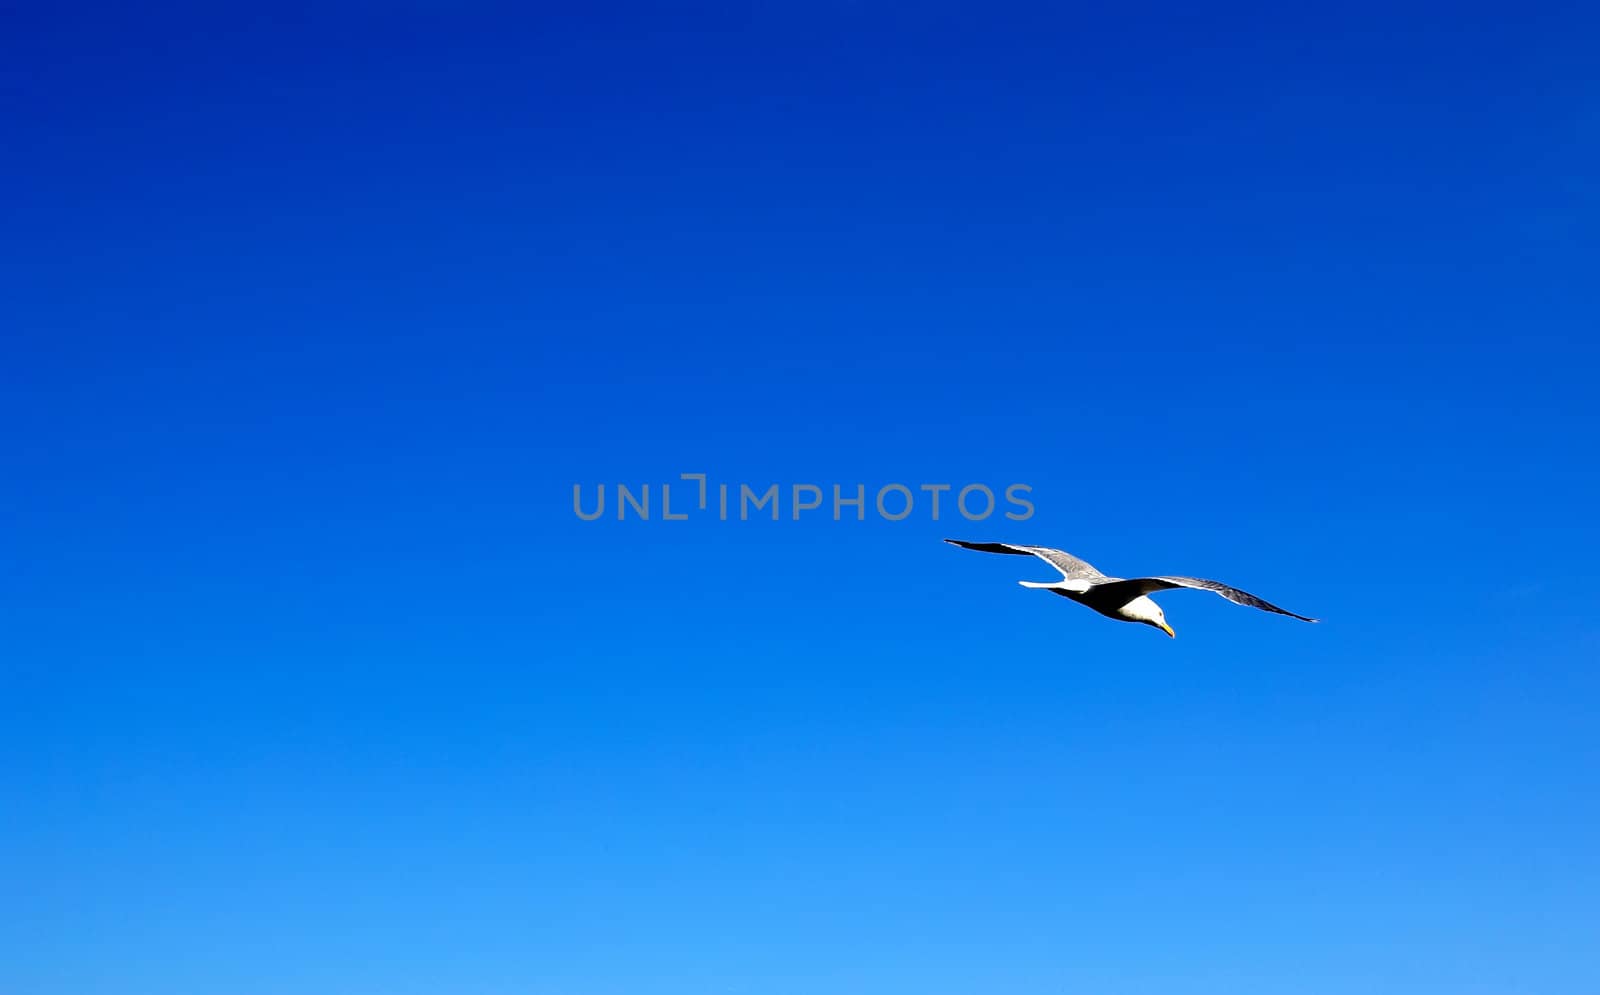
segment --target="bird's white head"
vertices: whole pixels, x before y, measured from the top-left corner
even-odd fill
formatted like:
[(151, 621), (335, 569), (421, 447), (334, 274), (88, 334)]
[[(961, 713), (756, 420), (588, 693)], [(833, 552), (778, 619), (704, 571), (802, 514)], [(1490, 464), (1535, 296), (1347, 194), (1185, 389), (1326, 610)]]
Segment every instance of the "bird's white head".
[(1141, 595), (1129, 602), (1120, 609), (1120, 614), (1127, 620), (1149, 625), (1163, 631), (1170, 637), (1175, 637), (1175, 633), (1165, 619), (1163, 609), (1149, 597)]

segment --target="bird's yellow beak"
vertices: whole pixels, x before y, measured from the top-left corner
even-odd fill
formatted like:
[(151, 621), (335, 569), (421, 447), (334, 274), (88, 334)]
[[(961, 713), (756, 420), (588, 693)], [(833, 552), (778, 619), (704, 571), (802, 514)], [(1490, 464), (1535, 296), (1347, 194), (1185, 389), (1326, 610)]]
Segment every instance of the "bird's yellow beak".
[(1175, 638), (1175, 631), (1164, 621), (1156, 623), (1160, 628), (1167, 633), (1169, 637)]

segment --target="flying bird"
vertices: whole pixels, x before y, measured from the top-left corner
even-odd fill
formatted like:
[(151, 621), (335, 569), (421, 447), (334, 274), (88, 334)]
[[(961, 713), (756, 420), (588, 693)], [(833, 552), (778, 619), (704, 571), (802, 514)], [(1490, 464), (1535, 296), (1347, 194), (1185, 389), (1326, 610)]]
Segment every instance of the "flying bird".
[(1021, 586), (1047, 590), (1076, 602), (1112, 619), (1149, 625), (1175, 637), (1175, 633), (1166, 621), (1162, 608), (1147, 595), (1157, 591), (1184, 588), (1212, 591), (1234, 603), (1311, 622), (1319, 620), (1285, 610), (1256, 596), (1217, 581), (1183, 576), (1163, 576), (1124, 578), (1106, 576), (1087, 562), (1061, 550), (1047, 547), (992, 542), (985, 543), (946, 539), (946, 542), (963, 548), (992, 553), (1035, 556), (1047, 562), (1063, 575), (1061, 580), (1048, 582), (1020, 581)]

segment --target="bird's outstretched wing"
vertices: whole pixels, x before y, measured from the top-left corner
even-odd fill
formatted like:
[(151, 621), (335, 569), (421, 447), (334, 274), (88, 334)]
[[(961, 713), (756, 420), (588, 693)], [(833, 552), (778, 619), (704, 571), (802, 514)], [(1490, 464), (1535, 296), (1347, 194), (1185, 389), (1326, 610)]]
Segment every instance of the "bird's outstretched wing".
[(1286, 610), (1252, 594), (1217, 581), (1197, 578), (1176, 576), (1160, 576), (1110, 581), (1103, 584), (1097, 584), (1092, 588), (1096, 593), (1111, 596), (1127, 593), (1129, 600), (1138, 595), (1145, 595), (1157, 591), (1179, 588), (1186, 588), (1211, 591), (1234, 603), (1288, 616), (1308, 622), (1317, 622), (1318, 620)]
[(1052, 565), (1068, 580), (1100, 580), (1106, 576), (1086, 562), (1059, 549), (1002, 543), (982, 543), (945, 539), (946, 542), (964, 548), (985, 552), (1018, 555), (1033, 555)]

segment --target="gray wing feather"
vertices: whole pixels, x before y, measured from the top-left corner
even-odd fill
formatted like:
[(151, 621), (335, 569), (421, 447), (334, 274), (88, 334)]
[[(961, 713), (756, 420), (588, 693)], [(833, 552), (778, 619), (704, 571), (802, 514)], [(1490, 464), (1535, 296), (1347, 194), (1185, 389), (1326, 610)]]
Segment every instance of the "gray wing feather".
[(1311, 622), (1318, 620), (1283, 609), (1257, 596), (1214, 580), (1176, 576), (1160, 576), (1120, 580), (1095, 586), (1094, 591), (1110, 594), (1121, 593), (1124, 589), (1130, 594), (1149, 594), (1156, 591), (1183, 588), (1211, 591), (1234, 603)]
[(1044, 560), (1062, 573), (1065, 579), (1091, 579), (1105, 578), (1103, 574), (1087, 562), (1059, 549), (1003, 543), (982, 543), (945, 539), (946, 543), (973, 550), (994, 553), (1017, 555), (1032, 555)]

